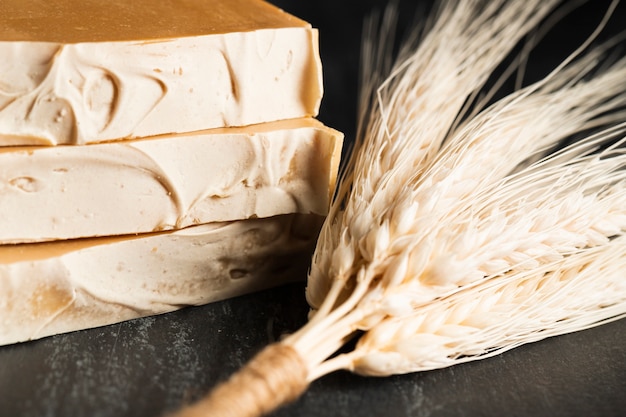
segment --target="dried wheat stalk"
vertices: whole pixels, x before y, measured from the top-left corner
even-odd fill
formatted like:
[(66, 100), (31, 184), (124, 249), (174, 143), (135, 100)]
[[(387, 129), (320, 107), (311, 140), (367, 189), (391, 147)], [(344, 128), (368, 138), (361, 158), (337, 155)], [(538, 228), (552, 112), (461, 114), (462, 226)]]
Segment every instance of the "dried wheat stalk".
[[(542, 81), (518, 90), (488, 107), (478, 96), (494, 69), (522, 38), (555, 8), (557, 1), (453, 0), (441, 2), (420, 38), (405, 45), (393, 66), (382, 52), (390, 36), (380, 34), (381, 43), (364, 50), (366, 73), (358, 140), (318, 243), (309, 278), (306, 296), (312, 308), (311, 321), (300, 330), (266, 349), (245, 368), (199, 403), (182, 410), (179, 416), (258, 416), (298, 397), (312, 380), (341, 368), (369, 375), (385, 375), (431, 369), (487, 357), (535, 340), (597, 325), (626, 315), (626, 187), (626, 89), (626, 58), (606, 65), (607, 45), (582, 54), (585, 44)], [(327, 359), (356, 334), (360, 338), (354, 351)], [(556, 152), (556, 145), (576, 134), (583, 138)], [(382, 79), (385, 70), (372, 62), (387, 64), (390, 75)]]

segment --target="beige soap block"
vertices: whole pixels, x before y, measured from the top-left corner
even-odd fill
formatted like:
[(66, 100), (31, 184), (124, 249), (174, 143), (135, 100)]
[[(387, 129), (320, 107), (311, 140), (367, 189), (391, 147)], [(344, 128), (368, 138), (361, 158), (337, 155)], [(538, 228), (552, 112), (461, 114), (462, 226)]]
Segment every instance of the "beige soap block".
[(323, 218), (319, 216), (291, 214), (269, 218), (201, 225), (172, 232), (163, 232), (145, 236), (131, 236), (17, 245), (0, 245), (0, 345), (35, 339), (55, 334), (105, 325), (138, 317), (168, 312), (188, 305), (204, 304), (304, 278)]
[(17, 145), (81, 144), (170, 133), (193, 131), (226, 126), (237, 126), (316, 115), (322, 94), (321, 66), (319, 58), (317, 32), (308, 24), (261, 0), (62, 0), (2, 0), (0, 6), (0, 146)]
[(0, 148), (0, 243), (34, 242), (87, 237), (142, 233), (176, 229), (204, 223), (268, 217), (281, 214), (297, 213), (326, 215), (332, 190), (335, 184), (343, 136), (313, 119), (297, 119), (239, 128), (225, 128), (186, 134), (166, 135), (140, 140), (112, 142), (83, 146)]

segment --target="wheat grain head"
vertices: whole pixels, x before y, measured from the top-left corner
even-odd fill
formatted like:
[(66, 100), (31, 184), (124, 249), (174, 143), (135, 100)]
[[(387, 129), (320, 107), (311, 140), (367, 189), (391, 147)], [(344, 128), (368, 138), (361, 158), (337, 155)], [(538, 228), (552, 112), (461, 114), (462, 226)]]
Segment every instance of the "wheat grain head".
[[(351, 168), (355, 173), (345, 183), (321, 235), (311, 270), (306, 298), (315, 310), (325, 301), (327, 310), (333, 306), (329, 299), (344, 300), (351, 291), (358, 270), (365, 264), (371, 270), (385, 270), (403, 246), (421, 246), (427, 252), (431, 241), (437, 241), (454, 231), (449, 228), (450, 217), (472, 209), (491, 186), (543, 154), (564, 139), (597, 126), (615, 123), (624, 119), (625, 91), (620, 87), (626, 78), (626, 60), (615, 63), (610, 69), (587, 79), (602, 58), (601, 50), (596, 50), (571, 65), (566, 66), (538, 83), (509, 96), (450, 131), (450, 126), (459, 114), (428, 114), (427, 119), (444, 118), (439, 130), (421, 118), (404, 119), (402, 125), (388, 128), (381, 112), (373, 111), (370, 117), (377, 129), (368, 131)], [(439, 93), (424, 90), (415, 102), (437, 102)], [(418, 85), (422, 72), (417, 71), (391, 75), (409, 79)], [(430, 53), (421, 54), (419, 47), (410, 61), (428, 60)], [(431, 156), (423, 149), (438, 148)], [(428, 142), (431, 137), (440, 137), (440, 141)], [(390, 131), (401, 132), (394, 136), (389, 136)], [(466, 98), (473, 92), (469, 91), (461, 97)], [(398, 85), (411, 84), (408, 79)]]
[[(435, 157), (450, 128), (455, 122), (466, 100), (482, 87), (496, 66), (527, 32), (537, 25), (558, 2), (534, 0), (522, 3), (503, 0), (488, 2), (468, 0), (439, 2), (429, 29), (420, 40), (417, 49), (406, 47), (389, 75), (375, 91), (364, 93), (362, 114), (366, 118), (357, 141), (358, 152), (354, 153), (349, 164), (348, 173), (338, 190), (335, 206), (331, 208), (328, 225), (321, 234), (320, 245), (313, 262), (307, 298), (311, 305), (318, 306), (325, 297), (331, 283), (351, 274), (350, 251), (358, 262), (358, 247), (363, 245), (373, 225), (388, 211), (388, 204), (406, 195), (405, 184), (409, 187)], [(367, 62), (362, 65), (367, 68), (376, 68), (377, 62)], [(371, 86), (378, 85), (377, 80), (363, 82)], [(374, 52), (365, 54), (378, 58), (380, 54)], [(336, 249), (341, 255), (333, 255)]]
[(335, 366), (342, 362), (344, 368), (368, 375), (384, 375), (429, 370), (493, 356), (526, 343), (603, 324), (626, 316), (626, 282), (624, 278), (626, 245), (626, 236), (620, 236), (609, 244), (595, 247), (523, 272), (507, 272), (496, 280), (489, 281), (420, 307), (409, 316), (402, 318), (387, 318), (362, 337), (352, 353), (334, 358)]

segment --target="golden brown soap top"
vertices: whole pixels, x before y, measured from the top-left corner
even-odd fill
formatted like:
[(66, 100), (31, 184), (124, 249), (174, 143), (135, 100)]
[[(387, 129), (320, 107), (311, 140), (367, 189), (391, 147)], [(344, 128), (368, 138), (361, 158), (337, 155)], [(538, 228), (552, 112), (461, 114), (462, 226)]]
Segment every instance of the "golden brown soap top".
[(0, 5), (0, 41), (36, 41), (66, 43), (147, 40), (153, 40), (277, 28), (288, 27), (308, 27), (309, 24), (264, 1), (258, 0), (41, 0), (1, 0)]

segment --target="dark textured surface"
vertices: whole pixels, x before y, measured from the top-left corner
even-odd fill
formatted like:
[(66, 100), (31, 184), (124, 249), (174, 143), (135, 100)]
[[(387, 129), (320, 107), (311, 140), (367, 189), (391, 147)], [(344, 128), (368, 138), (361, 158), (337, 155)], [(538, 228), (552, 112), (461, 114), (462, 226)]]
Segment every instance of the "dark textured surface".
[[(29, 343), (0, 347), (0, 416), (49, 417), (93, 416), (98, 417), (156, 416), (198, 396), (236, 370), (263, 346), (304, 324), (307, 310), (301, 283), (200, 307), (187, 309), (166, 315), (53, 337)], [(385, 378), (364, 378), (342, 372), (330, 375), (314, 383), (299, 401), (275, 413), (275, 417), (311, 417), (386, 416), (390, 417), (463, 416), (548, 416), (561, 417), (626, 416), (626, 319), (604, 326), (527, 345), (490, 359), (435, 371)], [(326, 91), (320, 118), (328, 124), (346, 132), (350, 139), (354, 130), (359, 40), (362, 15), (384, 1), (345, 2), (356, 6), (352, 9), (340, 7), (341, 0), (275, 0), (280, 6), (310, 21), (320, 29)], [(535, 58), (540, 64), (529, 67), (530, 74), (539, 74), (560, 59), (588, 34), (608, 2), (591, 2), (569, 25), (557, 32)], [(613, 32), (626, 29), (623, 4), (610, 27)], [(401, 22), (409, 22), (412, 16), (405, 12)]]
[[(166, 315), (48, 338), (28, 343), (0, 348), (0, 416), (49, 417), (92, 416), (96, 417), (157, 416), (185, 401), (196, 398), (218, 381), (226, 378), (266, 344), (295, 329), (305, 321), (306, 311), (301, 283), (201, 307), (188, 309)], [(365, 378), (342, 372), (330, 375), (314, 383), (299, 401), (275, 413), (275, 417), (338, 417), (361, 416), (415, 417), (430, 416), (625, 416), (626, 406), (626, 319), (586, 331), (554, 338), (524, 346), (490, 359), (435, 371), (384, 378)]]

